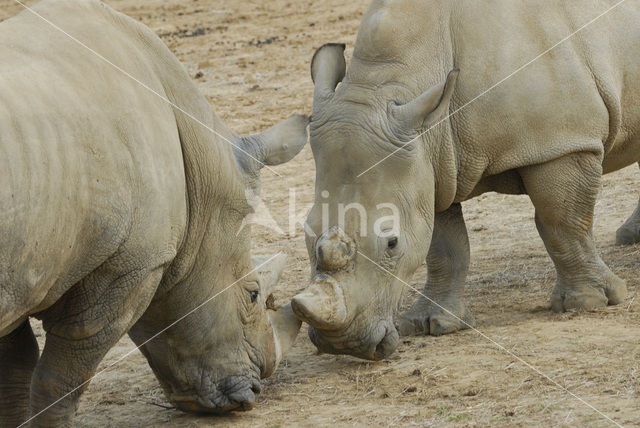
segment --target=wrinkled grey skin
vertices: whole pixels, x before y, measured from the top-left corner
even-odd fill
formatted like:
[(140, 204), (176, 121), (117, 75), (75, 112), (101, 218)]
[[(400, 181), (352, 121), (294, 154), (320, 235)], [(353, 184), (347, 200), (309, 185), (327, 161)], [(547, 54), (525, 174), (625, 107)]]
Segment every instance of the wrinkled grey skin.
[[(640, 159), (640, 5), (627, 2), (463, 109), (456, 110), (613, 5), (614, 1), (575, 2), (494, 0), (414, 1), (373, 1), (363, 19), (348, 72), (343, 57), (344, 45), (326, 45), (315, 54), (311, 67), (315, 85), (310, 141), (317, 167), (315, 204), (309, 214), (307, 244), (312, 265), (312, 281), (308, 289), (293, 298), (292, 307), (299, 317), (310, 324), (309, 336), (321, 351), (379, 360), (395, 349), (400, 334), (445, 334), (467, 327), (475, 322), (463, 299), (463, 288), (469, 264), (469, 245), (460, 203), (488, 191), (529, 195), (536, 210), (536, 225), (557, 270), (557, 284), (551, 296), (552, 310), (593, 309), (621, 302), (627, 293), (625, 283), (610, 271), (597, 254), (592, 234), (593, 212), (602, 174), (625, 167)], [(422, 297), (394, 323), (393, 316), (406, 282), (426, 258), (429, 276)], [(389, 213), (375, 208), (382, 202), (398, 206), (400, 222), (396, 237), (373, 234), (374, 220)], [(349, 210), (342, 225), (337, 224), (339, 204), (362, 203), (368, 215), (366, 235), (359, 228), (358, 210)], [(637, 242), (639, 209), (625, 227), (619, 242)], [(392, 156), (358, 178), (359, 174), (393, 152)], [(323, 228), (323, 209), (330, 217)], [(432, 126), (431, 130), (405, 146), (410, 141)]]
[[(16, 426), (90, 379), (104, 355), (127, 332), (141, 348), (171, 402), (185, 410), (215, 413), (250, 409), (260, 388), (260, 378), (271, 374), (301, 325), (288, 306), (267, 308), (269, 292), (286, 263), (283, 255), (252, 264), (249, 228), (241, 228), (243, 219), (251, 210), (246, 196), (259, 189), (259, 163), (277, 164), (289, 160), (306, 144), (308, 118), (296, 115), (257, 136), (239, 137), (227, 128), (201, 95), (177, 59), (148, 28), (96, 1), (52, 0), (35, 5), (35, 10), (219, 134), (218, 136), (27, 11), (0, 24), (0, 295), (0, 426)], [(30, 425), (47, 427), (70, 425), (84, 385), (34, 419)], [(40, 356), (28, 317), (41, 318), (47, 341)], [(150, 337), (178, 320), (176, 324), (149, 342)]]
[(616, 232), (616, 245), (632, 245), (640, 243), (640, 199), (636, 208), (632, 214), (625, 222)]

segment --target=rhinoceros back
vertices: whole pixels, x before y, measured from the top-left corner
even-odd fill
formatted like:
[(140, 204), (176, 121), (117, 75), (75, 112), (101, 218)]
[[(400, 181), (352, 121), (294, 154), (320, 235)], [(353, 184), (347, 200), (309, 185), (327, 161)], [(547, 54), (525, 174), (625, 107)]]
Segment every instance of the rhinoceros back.
[[(164, 263), (169, 254), (175, 254), (176, 243), (185, 214), (185, 183), (180, 142), (172, 110), (167, 103), (43, 20), (26, 11), (0, 24), (0, 55), (4, 59), (0, 64), (0, 214), (0, 334), (24, 316), (47, 308), (72, 286), (118, 253), (143, 253), (157, 263)], [(163, 88), (149, 63), (149, 55), (139, 49), (145, 45), (122, 29), (114, 12), (99, 3), (69, 0), (43, 2), (36, 7), (36, 11), (91, 48), (161, 93)], [(157, 246), (155, 250), (141, 250), (151, 245)]]
[[(388, 87), (389, 98), (405, 103), (444, 80), (449, 71), (457, 67), (460, 71), (450, 109), (450, 129), (459, 151), (464, 153), (457, 177), (456, 202), (475, 194), (474, 188), (483, 177), (496, 175), (528, 165), (541, 164), (570, 153), (592, 152), (602, 156), (604, 173), (635, 163), (640, 155), (640, 56), (640, 7), (637, 2), (619, 3), (615, 0), (594, 0), (579, 2), (508, 0), (455, 0), (451, 2), (402, 0), (388, 1), (374, 0), (363, 20), (347, 75), (338, 92), (348, 99), (348, 87), (374, 86), (383, 91)], [(442, 131), (426, 133), (426, 138), (442, 137)], [(409, 89), (397, 91), (397, 85)]]

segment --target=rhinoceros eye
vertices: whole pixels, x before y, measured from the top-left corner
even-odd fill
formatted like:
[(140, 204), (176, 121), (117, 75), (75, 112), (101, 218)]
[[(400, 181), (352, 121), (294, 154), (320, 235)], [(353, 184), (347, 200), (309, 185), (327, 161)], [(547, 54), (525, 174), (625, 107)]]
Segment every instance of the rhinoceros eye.
[(398, 238), (396, 237), (390, 237), (388, 241), (388, 248), (390, 249), (395, 249), (398, 243)]
[(259, 291), (255, 290), (250, 290), (252, 291), (249, 291), (250, 298), (252, 303), (256, 303), (257, 299), (258, 299)]

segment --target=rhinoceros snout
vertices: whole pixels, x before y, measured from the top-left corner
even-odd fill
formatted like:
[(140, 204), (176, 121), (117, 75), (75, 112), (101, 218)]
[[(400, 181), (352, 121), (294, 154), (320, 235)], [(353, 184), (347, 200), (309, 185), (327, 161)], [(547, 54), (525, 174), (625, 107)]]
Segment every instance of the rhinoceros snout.
[(255, 403), (257, 397), (261, 391), (260, 381), (240, 376), (231, 376), (219, 382), (218, 386), (210, 387), (210, 391), (205, 391), (195, 394), (172, 394), (169, 398), (180, 410), (193, 413), (201, 413), (224, 414), (234, 411), (244, 411), (251, 410)]
[(235, 388), (226, 392), (226, 397), (233, 407), (229, 410), (244, 411), (251, 410), (253, 407), (257, 397), (261, 390), (261, 384), (257, 381), (252, 381), (250, 385), (242, 384)]
[(373, 330), (355, 340), (347, 334), (343, 335), (337, 334), (331, 335), (310, 325), (308, 331), (310, 339), (320, 352), (332, 354), (347, 354), (363, 359), (377, 361), (386, 358), (395, 352), (399, 341), (399, 336), (392, 323), (385, 321), (380, 321)]

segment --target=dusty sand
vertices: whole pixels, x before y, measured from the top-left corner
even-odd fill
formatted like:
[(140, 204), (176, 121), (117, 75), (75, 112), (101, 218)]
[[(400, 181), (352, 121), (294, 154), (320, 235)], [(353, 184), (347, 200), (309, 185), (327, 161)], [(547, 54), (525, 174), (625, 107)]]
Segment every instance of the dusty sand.
[[(602, 257), (617, 274), (628, 281), (629, 297), (623, 304), (592, 313), (551, 314), (548, 301), (554, 281), (554, 270), (534, 227), (532, 206), (526, 197), (487, 194), (463, 205), (470, 233), (472, 263), (468, 281), (467, 296), (481, 332), (537, 368), (529, 368), (476, 332), (468, 331), (443, 337), (409, 337), (389, 360), (373, 363), (342, 356), (317, 355), (303, 329), (292, 352), (276, 374), (267, 381), (254, 411), (223, 417), (192, 416), (170, 408), (142, 355), (138, 351), (95, 378), (82, 398), (76, 421), (77, 426), (103, 427), (108, 426), (344, 426), (609, 426), (614, 425), (580, 400), (585, 401), (624, 426), (640, 426), (640, 299), (636, 299), (639, 247), (618, 248), (613, 245), (615, 230), (632, 211), (637, 200), (640, 172), (634, 166), (606, 177), (596, 211), (595, 235)], [(369, 0), (319, 2), (284, 0), (256, 1), (178, 0), (113, 0), (108, 3), (151, 27), (183, 62), (219, 114), (238, 133), (256, 132), (283, 119), (292, 112), (310, 112), (312, 87), (308, 69), (313, 50), (326, 42), (346, 42), (350, 57), (360, 18)], [(293, 162), (274, 168), (282, 177), (263, 171), (263, 196), (276, 221), (287, 231), (289, 189), (295, 189), (297, 212), (302, 214), (313, 199), (314, 164), (308, 146)], [(301, 228), (293, 238), (256, 226), (254, 244), (257, 253), (286, 252), (290, 257), (289, 269), (283, 279), (282, 300), (305, 286), (308, 272), (306, 251)], [(135, 347), (124, 337), (100, 365), (104, 368)], [(0, 0), (0, 21), (18, 12), (22, 8), (11, 0)], [(416, 274), (411, 284), (421, 288), (425, 277), (424, 265)], [(572, 394), (538, 374), (539, 369)], [(408, 292), (407, 304), (416, 297)]]

